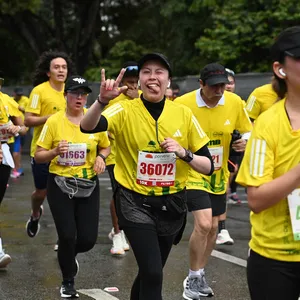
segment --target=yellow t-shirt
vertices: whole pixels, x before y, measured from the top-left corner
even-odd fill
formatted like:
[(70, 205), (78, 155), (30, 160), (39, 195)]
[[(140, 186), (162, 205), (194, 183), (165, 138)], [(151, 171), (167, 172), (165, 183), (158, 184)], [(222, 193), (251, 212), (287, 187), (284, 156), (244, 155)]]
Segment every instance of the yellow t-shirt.
[[(62, 109), (64, 111), (66, 107), (66, 102), (63, 91), (59, 92), (52, 88), (49, 82), (49, 80), (35, 87), (32, 91), (30, 95), (30, 99), (25, 111), (31, 113), (33, 113), (39, 116), (45, 116), (54, 114)], [(36, 150), (36, 144), (42, 130), (44, 124), (34, 127), (33, 135), (31, 145), (31, 152), (30, 154), (33, 158)]]
[(267, 84), (254, 89), (254, 90), (250, 95), (247, 101), (246, 106), (247, 111), (250, 118), (256, 120), (258, 116), (269, 108), (275, 103), (278, 98), (278, 96), (274, 90), (273, 89), (271, 84)]
[[(111, 151), (109, 155), (106, 160), (106, 166), (115, 164), (115, 147), (116, 147), (115, 143), (115, 139), (112, 133), (109, 133), (109, 137), (111, 145), (110, 144), (111, 150)], [(107, 109), (113, 105), (121, 101), (128, 101), (135, 100), (122, 93), (119, 96), (109, 102), (109, 105), (104, 109)], [(138, 92), (140, 96), (142, 92), (139, 90)]]
[[(77, 177), (90, 179), (96, 175), (93, 169), (94, 164), (98, 151), (98, 147), (107, 148), (110, 144), (108, 139), (107, 132), (104, 132), (92, 134), (85, 134), (80, 131), (80, 127), (71, 122), (66, 116), (64, 111), (60, 111), (49, 118), (44, 125), (43, 129), (37, 143), (38, 146), (48, 150), (55, 148), (61, 140), (67, 140), (69, 144), (78, 144), (75, 146), (80, 146), (77, 150), (73, 149), (73, 154), (68, 153), (70, 159), (62, 162), (64, 165), (59, 162), (61, 156), (58, 156), (51, 161), (48, 172), (67, 177)], [(85, 156), (85, 161), (83, 164), (83, 159)], [(79, 144), (85, 144), (83, 145), (77, 145)], [(86, 154), (82, 153), (86, 151)], [(85, 146), (86, 150), (84, 150)]]
[[(243, 186), (260, 186), (284, 174), (300, 163), (300, 156), (299, 148), (300, 140), (300, 130), (294, 130), (292, 129), (285, 110), (285, 99), (278, 102), (260, 116), (255, 123), (251, 138), (249, 139), (244, 158), (241, 165), (236, 181)], [(252, 225), (250, 247), (256, 252), (265, 257), (283, 261), (296, 261), (300, 262), (300, 241), (293, 241), (293, 236), (287, 198), (284, 198), (275, 205), (257, 214), (251, 212), (250, 219)]]
[(227, 184), (229, 178), (228, 163), (227, 163), (230, 152), (231, 135), (234, 129), (238, 130), (241, 134), (252, 131), (252, 126), (246, 111), (244, 107), (244, 103), (238, 95), (225, 91), (217, 106), (210, 108), (206, 106), (200, 94), (200, 88), (175, 99), (174, 101), (188, 106), (192, 111), (198, 121), (210, 140), (208, 147), (214, 161), (215, 169), (214, 173), (210, 176), (206, 176), (198, 173), (191, 169), (190, 170), (187, 185), (187, 189), (203, 190), (215, 194), (223, 194), (226, 192)]
[[(10, 117), (22, 117), (22, 113), (20, 112), (18, 108), (18, 104), (8, 95), (1, 92), (0, 93), (0, 98), (2, 101), (3, 106), (1, 106), (1, 111), (0, 124), (4, 124), (10, 121)], [(6, 142), (9, 144), (15, 143), (14, 142), (14, 137), (12, 137)], [(4, 108), (5, 112), (3, 110)]]
[(137, 99), (133, 101), (122, 101), (112, 106), (103, 113), (108, 122), (108, 130), (114, 134), (116, 143), (116, 165), (114, 171), (116, 181), (125, 187), (138, 193), (146, 195), (159, 195), (175, 193), (184, 189), (189, 169), (189, 165), (180, 159), (176, 159), (176, 168), (174, 185), (170, 186), (148, 186), (138, 183), (138, 174), (144, 170), (138, 169), (141, 155), (140, 151), (147, 153), (148, 157), (152, 157), (151, 153), (161, 153), (163, 152), (159, 144), (167, 137), (175, 139), (182, 146), (189, 149), (194, 152), (206, 145), (209, 140), (192, 114), (191, 110), (187, 108), (170, 101), (165, 101), (164, 108), (157, 122), (152, 117), (144, 105), (141, 99)]

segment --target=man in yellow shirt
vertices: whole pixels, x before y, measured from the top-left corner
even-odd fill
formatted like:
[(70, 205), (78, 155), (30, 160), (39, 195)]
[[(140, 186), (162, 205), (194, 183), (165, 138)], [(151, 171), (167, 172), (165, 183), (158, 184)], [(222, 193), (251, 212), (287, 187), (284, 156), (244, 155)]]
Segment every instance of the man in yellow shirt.
[(246, 108), (249, 116), (252, 121), (255, 121), (259, 115), (265, 111), (269, 108), (277, 101), (278, 97), (278, 96), (275, 92), (272, 87), (271, 83), (259, 87), (253, 90), (248, 99), (246, 104)]
[[(246, 141), (252, 128), (252, 126), (241, 98), (235, 94), (225, 91), (225, 86), (228, 82), (227, 72), (223, 66), (217, 63), (210, 63), (201, 70), (200, 77), (200, 89), (188, 93), (176, 99), (175, 102), (180, 103), (189, 107), (205, 132), (210, 139), (208, 146), (211, 155), (214, 161), (215, 172), (210, 176), (206, 176), (190, 170), (187, 182), (187, 202), (189, 211), (193, 212), (194, 220), (194, 230), (190, 239), (190, 268), (188, 277), (184, 281), (184, 288), (183, 297), (186, 299), (197, 299), (201, 296), (212, 296), (213, 292), (205, 280), (204, 268), (215, 245), (219, 217), (226, 212), (226, 193), (229, 176), (228, 165), (227, 163), (231, 148), (238, 152), (243, 152), (246, 145)], [(232, 144), (232, 134), (235, 129), (244, 135)]]
[[(132, 61), (127, 61), (123, 66), (126, 70), (123, 77), (120, 85), (129, 87), (119, 95), (119, 96), (112, 100), (110, 102), (106, 109), (117, 103), (121, 101), (130, 101), (136, 98), (138, 98), (141, 93), (138, 89), (138, 67), (137, 63)], [(110, 205), (110, 209), (113, 228), (112, 229), (108, 236), (112, 240), (113, 244), (110, 250), (112, 255), (120, 256), (124, 255), (125, 251), (129, 251), (129, 245), (127, 241), (125, 236), (124, 231), (119, 229), (118, 220), (115, 208), (114, 199), (112, 199)], [(106, 158), (106, 166), (110, 177), (112, 189), (114, 194), (117, 184), (114, 176), (115, 158), (115, 154), (117, 145), (115, 143), (115, 138), (112, 133), (109, 133), (109, 136), (111, 144), (111, 151), (110, 155)]]
[(66, 54), (62, 52), (57, 52), (47, 51), (42, 54), (38, 62), (35, 72), (33, 85), (35, 86), (30, 95), (30, 101), (25, 111), (25, 125), (29, 127), (34, 127), (33, 136), (31, 146), (31, 163), (33, 176), (34, 178), (35, 190), (32, 194), (31, 198), (32, 212), (26, 226), (27, 233), (29, 237), (35, 237), (38, 233), (40, 227), (39, 222), (41, 216), (43, 212), (43, 207), (42, 205), (47, 193), (46, 187), (49, 170), (48, 171), (49, 163), (43, 163), (39, 164), (35, 162), (34, 157), (36, 149), (36, 144), (44, 124), (50, 116), (57, 112), (65, 109), (66, 105), (64, 95), (64, 84), (71, 64), (70, 60)]

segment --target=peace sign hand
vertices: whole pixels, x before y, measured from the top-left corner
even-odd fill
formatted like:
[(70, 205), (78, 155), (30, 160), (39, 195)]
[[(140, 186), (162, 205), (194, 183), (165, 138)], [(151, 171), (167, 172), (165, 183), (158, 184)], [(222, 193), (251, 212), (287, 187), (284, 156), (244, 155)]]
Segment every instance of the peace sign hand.
[(101, 79), (100, 92), (99, 96), (100, 100), (103, 104), (108, 104), (109, 101), (117, 97), (129, 87), (125, 86), (119, 88), (120, 83), (126, 70), (124, 67), (120, 72), (116, 80), (112, 79), (105, 79), (105, 69), (101, 69)]

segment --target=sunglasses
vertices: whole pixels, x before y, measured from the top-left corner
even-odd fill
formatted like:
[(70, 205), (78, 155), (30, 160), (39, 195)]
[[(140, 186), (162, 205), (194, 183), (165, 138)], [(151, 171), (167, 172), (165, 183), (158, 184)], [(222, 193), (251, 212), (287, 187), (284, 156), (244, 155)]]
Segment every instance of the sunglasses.
[(88, 95), (88, 93), (86, 92), (69, 91), (67, 92), (72, 96), (77, 98), (82, 97), (87, 97)]
[(126, 66), (126, 71), (130, 71), (134, 70), (138, 71), (138, 66), (128, 66), (127, 68)]

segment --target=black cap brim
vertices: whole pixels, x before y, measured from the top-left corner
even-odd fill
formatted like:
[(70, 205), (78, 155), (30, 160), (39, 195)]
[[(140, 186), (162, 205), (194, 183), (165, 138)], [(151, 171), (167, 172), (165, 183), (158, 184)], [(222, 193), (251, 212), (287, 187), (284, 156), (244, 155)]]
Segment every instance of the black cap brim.
[(172, 72), (170, 64), (165, 56), (159, 53), (150, 53), (143, 56), (138, 63), (138, 70), (140, 71), (144, 64), (148, 61), (155, 60), (159, 61), (165, 66), (169, 73), (170, 78), (172, 74)]
[(88, 86), (84, 86), (80, 85), (76, 86), (77, 85), (73, 86), (65, 90), (66, 91), (73, 91), (78, 89), (82, 89), (86, 91), (87, 93), (91, 93), (92, 91)]
[(206, 80), (205, 79), (205, 84), (208, 84), (206, 85), (211, 86), (219, 84), (228, 84), (229, 82), (228, 78), (227, 77), (226, 75), (224, 78), (223, 74), (222, 76), (215, 76), (210, 78)]
[(296, 48), (288, 50), (285, 51), (285, 54), (291, 57), (296, 58), (300, 58), (300, 47), (298, 48)]

